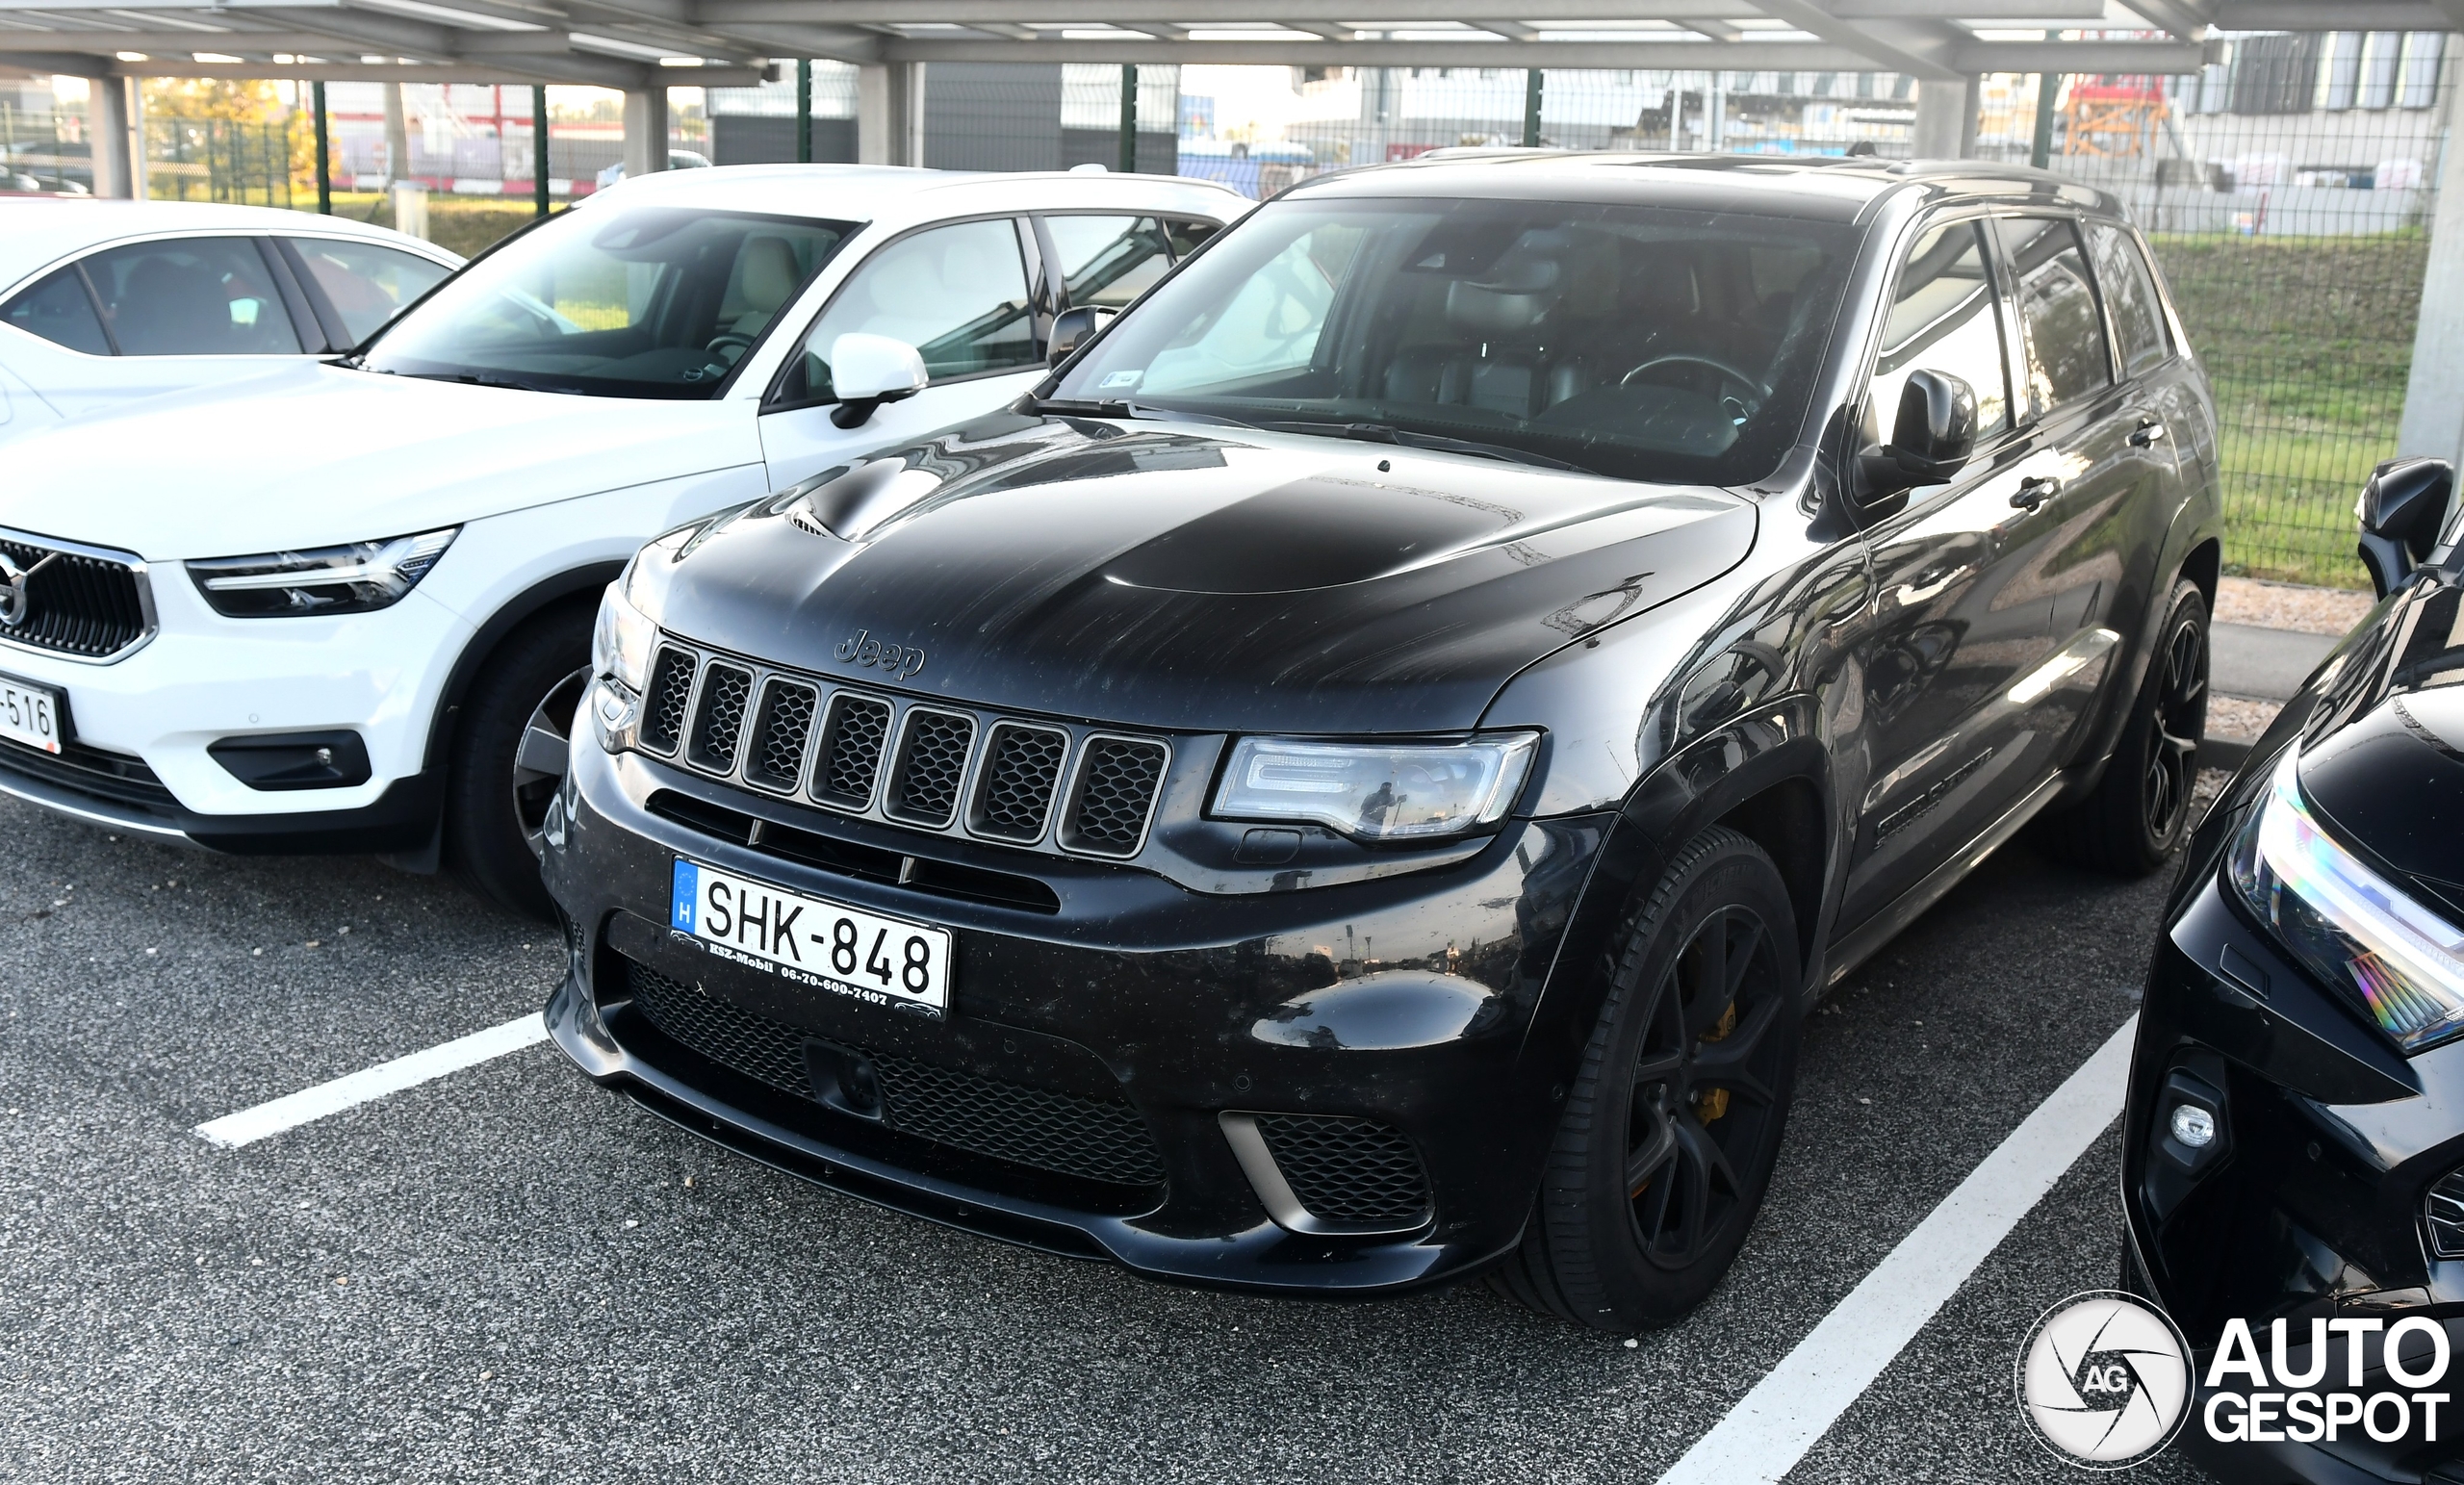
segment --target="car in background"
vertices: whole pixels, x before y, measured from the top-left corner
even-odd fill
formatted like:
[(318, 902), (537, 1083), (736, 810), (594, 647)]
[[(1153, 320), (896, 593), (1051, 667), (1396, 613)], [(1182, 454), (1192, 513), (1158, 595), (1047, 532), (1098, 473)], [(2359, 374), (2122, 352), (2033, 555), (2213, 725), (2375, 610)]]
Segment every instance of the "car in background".
[(448, 861), (490, 898), (545, 914), (533, 843), (562, 770), (600, 591), (645, 541), (680, 522), (797, 485), (864, 453), (1011, 402), (1043, 374), (1056, 318), (1118, 306), (1249, 205), (1222, 188), (1164, 178), (960, 174), (861, 166), (747, 166), (659, 173), (597, 194), (504, 242), (360, 347), (13, 444), (0, 492), (0, 680), (1, 791), (134, 832), (241, 852), (378, 851), (418, 869)]
[(1746, 1239), (1781, 1147), (1803, 1011), (2024, 827), (2079, 863), (2140, 876), (2169, 863), (2187, 827), (2221, 519), (2209, 385), (2117, 199), (2047, 173), (1981, 164), (1503, 151), (1317, 176), (1277, 195), (1113, 320), (1022, 402), (662, 536), (605, 593), (584, 723), (544, 829), (547, 880), (572, 926), (568, 975), (544, 1012), (552, 1037), (585, 1072), (709, 1139), (866, 1199), (986, 1234), (1198, 1285), (1297, 1294), (1387, 1293), (1489, 1271), (1511, 1296), (1567, 1321), (1619, 1331), (1674, 1323), (1708, 1295)]
[(271, 368), (334, 354), (359, 345), (462, 264), (460, 256), (405, 234), (346, 218), (266, 208), (201, 203), (0, 199), (0, 441), (170, 392), (252, 376)]
[[(2464, 518), (2455, 509), (2453, 471), (2443, 460), (2395, 460), (2378, 468), (2360, 498), (2363, 556), (2382, 600), (2288, 703), (2197, 829), (2170, 901), (2143, 1000), (2123, 1127), (2124, 1285), (2158, 1300), (2187, 1335), (2202, 1379), (2230, 1321), (2246, 1321), (2275, 1378), (2278, 1398), (2309, 1385), (2332, 1407), (2356, 1410), (2371, 1392), (2412, 1394), (2388, 1370), (2387, 1338), (2407, 1319), (2418, 1322), (2397, 1349), (2400, 1370), (2426, 1375), (2433, 1353), (2464, 1358)], [(2321, 1400), (2261, 1423), (2260, 1396), (2246, 1377), (2224, 1379), (2247, 1398), (2247, 1421), (2262, 1436), (2223, 1444), (2200, 1422), (2215, 1393), (2202, 1385), (2183, 1445), (2223, 1477), (2239, 1481), (2464, 1480), (2451, 1413), (2426, 1427), (2416, 1408), (2401, 1427), (2376, 1407), (2369, 1428), (2344, 1424), (2332, 1445), (2317, 1429)], [(2220, 1426), (2245, 1426), (2243, 1399), (2220, 1399)], [(2313, 1323), (2342, 1327), (2314, 1345)]]

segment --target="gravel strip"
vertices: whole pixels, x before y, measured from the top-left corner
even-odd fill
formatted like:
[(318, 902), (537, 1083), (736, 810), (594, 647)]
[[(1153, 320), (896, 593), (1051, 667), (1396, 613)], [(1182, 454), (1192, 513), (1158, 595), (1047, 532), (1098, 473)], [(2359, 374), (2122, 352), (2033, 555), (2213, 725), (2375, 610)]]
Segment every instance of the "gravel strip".
[(2204, 735), (2240, 741), (2254, 741), (2263, 733), (2281, 708), (2281, 704), (2272, 701), (2254, 700), (2215, 694), (2210, 697)]
[(2220, 580), (2214, 617), (2215, 621), (2342, 637), (2362, 620), (2375, 604), (2368, 592), (2313, 587), (2225, 576)]

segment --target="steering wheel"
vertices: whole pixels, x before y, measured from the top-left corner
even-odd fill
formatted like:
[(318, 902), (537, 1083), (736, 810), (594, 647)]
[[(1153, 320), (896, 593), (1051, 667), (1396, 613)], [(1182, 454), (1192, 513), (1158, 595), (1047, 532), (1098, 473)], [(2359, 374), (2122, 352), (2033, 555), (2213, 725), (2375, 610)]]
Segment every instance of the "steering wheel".
[(1662, 355), (1647, 361), (1627, 371), (1620, 379), (1620, 386), (1629, 385), (1657, 368), (1674, 364), (1690, 364), (1706, 368), (1752, 391), (1758, 402), (1771, 397), (1771, 388), (1731, 365), (1707, 356), (1681, 352)]
[(749, 349), (753, 343), (753, 337), (734, 333), (725, 333), (712, 338), (705, 346), (706, 354), (716, 355), (731, 347), (740, 352)]

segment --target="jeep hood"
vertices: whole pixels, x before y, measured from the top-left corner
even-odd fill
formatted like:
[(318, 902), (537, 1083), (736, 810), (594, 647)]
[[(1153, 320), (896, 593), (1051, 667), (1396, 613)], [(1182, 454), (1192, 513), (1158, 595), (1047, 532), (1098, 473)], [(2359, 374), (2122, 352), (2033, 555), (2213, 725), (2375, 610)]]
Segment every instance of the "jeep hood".
[(820, 479), (722, 521), (687, 546), (644, 554), (671, 567), (645, 584), (663, 627), (705, 644), (849, 681), (884, 683), (952, 700), (1096, 721), (1190, 730), (1420, 731), (1472, 728), (1504, 681), (1537, 658), (1710, 580), (1745, 556), (1757, 527), (1753, 504), (1717, 489), (1645, 484), (1379, 444), (1224, 428), (999, 415)]
[(412, 533), (561, 499), (761, 460), (755, 420), (741, 401), (680, 401), (582, 397), (407, 378), (306, 362), (235, 383), (167, 394), (113, 414), (70, 422), (0, 448), (0, 525), (137, 552), (156, 561), (316, 546)]

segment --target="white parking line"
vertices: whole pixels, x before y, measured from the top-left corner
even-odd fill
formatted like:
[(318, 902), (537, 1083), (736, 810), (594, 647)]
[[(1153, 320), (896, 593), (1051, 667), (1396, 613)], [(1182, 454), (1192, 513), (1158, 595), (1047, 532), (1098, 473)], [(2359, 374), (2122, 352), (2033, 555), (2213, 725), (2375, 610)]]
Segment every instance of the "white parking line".
[(1658, 1485), (1774, 1485), (1791, 1470), (2120, 1113), (2135, 1015), (2038, 1108), (1758, 1385), (1661, 1477)]
[(331, 1114), (540, 1042), (548, 1036), (541, 1014), (535, 1013), (402, 1057), (196, 1126), (192, 1133), (218, 1146), (234, 1149)]

